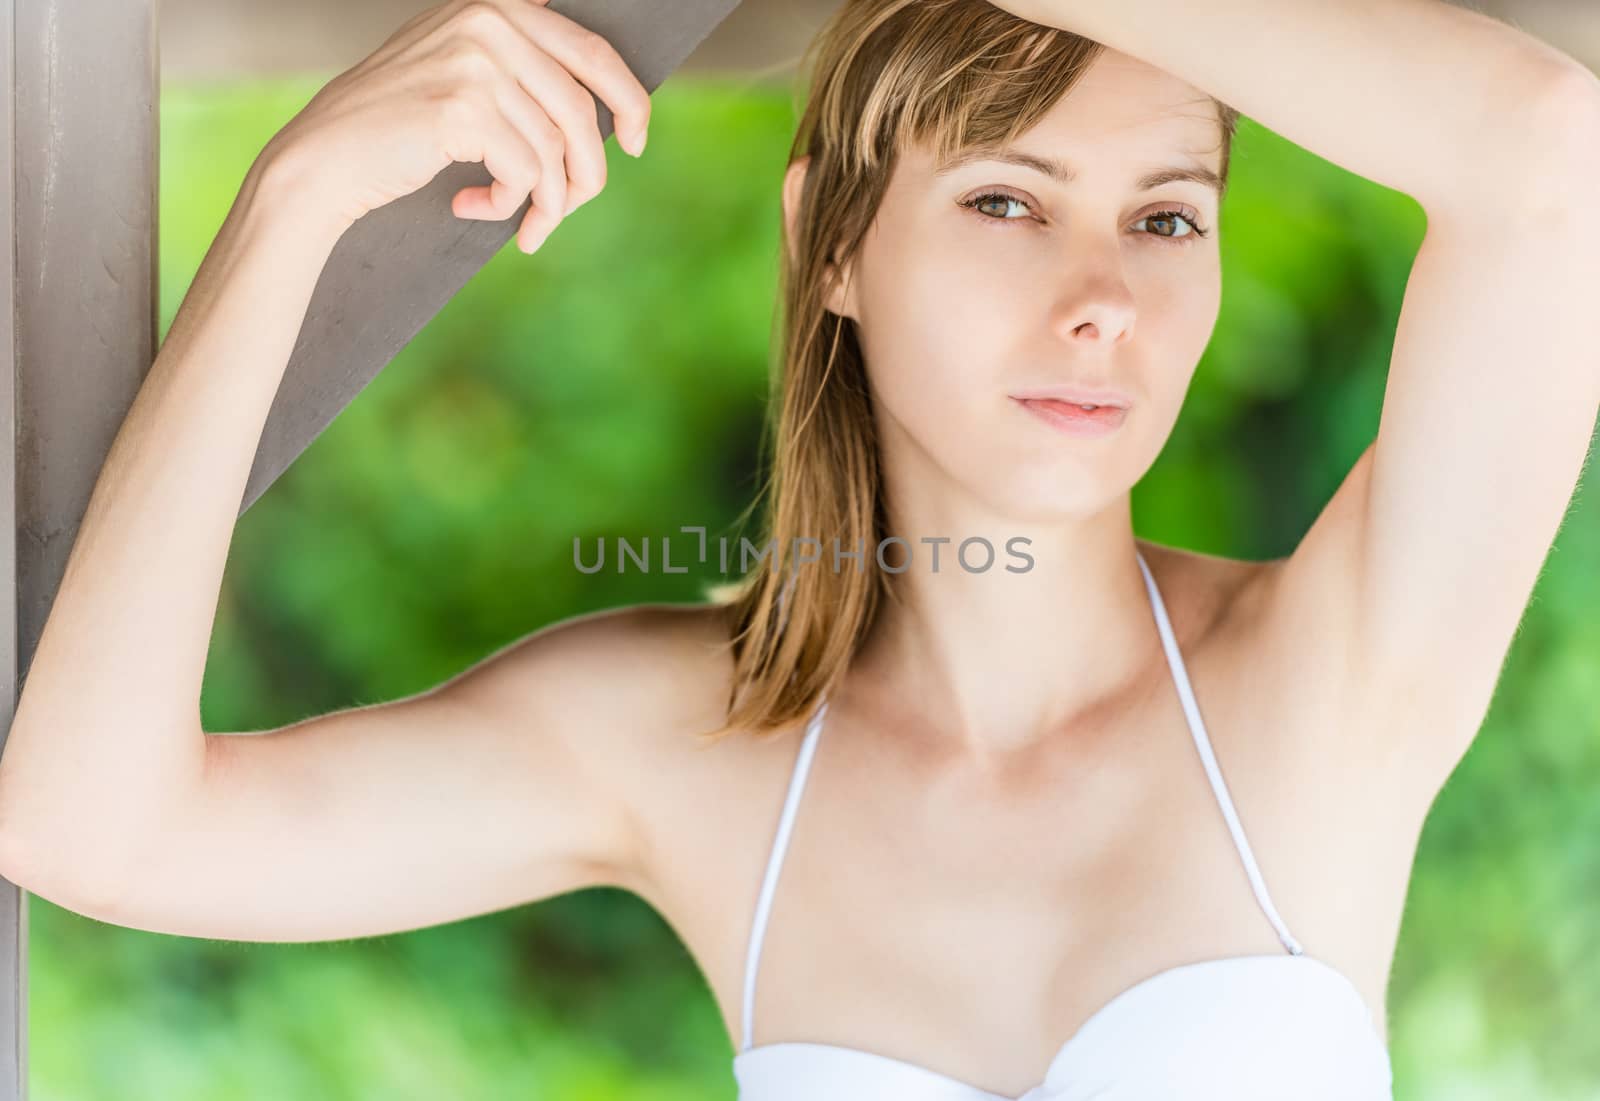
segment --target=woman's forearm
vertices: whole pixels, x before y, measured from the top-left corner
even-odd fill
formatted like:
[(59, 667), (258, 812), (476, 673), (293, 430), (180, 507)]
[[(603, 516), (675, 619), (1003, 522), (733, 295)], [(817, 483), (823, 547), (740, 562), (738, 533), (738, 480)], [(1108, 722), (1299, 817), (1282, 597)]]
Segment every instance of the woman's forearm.
[(1600, 85), (1569, 57), (1538, 40), (1487, 16), (1437, 0), (1056, 0), (998, 0), (998, 5), (1030, 20), (1071, 30), (1171, 73), (1335, 164), (1415, 198), (1426, 210), (1451, 209), (1506, 194), (1508, 188), (1536, 181), (1551, 156), (1567, 156), (1566, 141), (1600, 147), (1600, 136), (1562, 133), (1589, 128), (1600, 114)]
[(294, 211), (293, 198), (272, 171), (264, 186), (259, 160), (206, 257), (108, 453), (90, 498), (23, 688), (0, 767), (0, 830), (8, 849), (36, 840), (60, 860), (119, 860), (115, 839), (139, 835), (140, 816), (161, 812), (169, 786), (191, 777), (204, 749), (198, 710), (200, 689), (227, 552), (259, 438), (332, 241)]

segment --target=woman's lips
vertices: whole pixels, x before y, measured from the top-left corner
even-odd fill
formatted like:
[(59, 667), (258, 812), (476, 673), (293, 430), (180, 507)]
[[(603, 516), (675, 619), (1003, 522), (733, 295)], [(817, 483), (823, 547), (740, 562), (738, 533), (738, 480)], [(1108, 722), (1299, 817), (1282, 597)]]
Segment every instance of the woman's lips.
[(1015, 400), (1034, 415), (1052, 427), (1070, 435), (1085, 437), (1103, 436), (1115, 431), (1125, 420), (1127, 412), (1126, 408), (1104, 405), (1090, 411), (1076, 404), (1054, 399), (1039, 399), (1023, 398)]

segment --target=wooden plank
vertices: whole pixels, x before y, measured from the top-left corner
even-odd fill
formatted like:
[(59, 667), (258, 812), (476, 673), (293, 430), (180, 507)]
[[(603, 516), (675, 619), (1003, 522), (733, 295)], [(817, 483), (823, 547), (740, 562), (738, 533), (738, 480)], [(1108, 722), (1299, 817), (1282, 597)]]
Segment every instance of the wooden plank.
[[(429, 5), (430, 0), (342, 0), (337, 4), (314, 0), (163, 0), (162, 54), (168, 78), (207, 80), (290, 72), (335, 72), (348, 67), (380, 42), (386, 33)], [(681, 72), (754, 72), (786, 75), (796, 57), (841, 0), (747, 0), (684, 62)], [(1451, 0), (1512, 22), (1600, 70), (1600, 6), (1589, 0)]]
[[(459, 220), (450, 210), (450, 197), (461, 188), (491, 179), (481, 163), (450, 165), (420, 191), (368, 214), (347, 231), (331, 255), (314, 294), (280, 388), (268, 416), (240, 508), (241, 515), (346, 406), (484, 264), (510, 240), (532, 200), (504, 223)], [(675, 0), (669, 5), (653, 0), (553, 0), (549, 7), (604, 35), (618, 50), (647, 89), (654, 90), (738, 4), (739, 0)], [(611, 111), (596, 97), (603, 135), (612, 133)]]
[[(7, 471), (0, 498), (12, 522), (0, 553), (11, 582), (4, 612), (6, 731), (89, 496), (109, 448), (154, 358), (156, 347), (156, 231), (158, 63), (154, 0), (15, 0), (1, 25), (7, 158), (0, 193), (10, 251), (4, 268), (6, 372), (0, 386)], [(0, 1101), (27, 1096), (26, 911), (22, 891), (7, 883), (0, 904)]]
[[(375, 49), (392, 30), (432, 4), (435, 0), (341, 0), (335, 5), (322, 0), (276, 0), (268, 5), (257, 0), (163, 0), (161, 37), (162, 69), (169, 80), (226, 81), (259, 74), (334, 73), (347, 68)], [(746, 0), (685, 59), (678, 72), (787, 75), (800, 53), (841, 0)]]

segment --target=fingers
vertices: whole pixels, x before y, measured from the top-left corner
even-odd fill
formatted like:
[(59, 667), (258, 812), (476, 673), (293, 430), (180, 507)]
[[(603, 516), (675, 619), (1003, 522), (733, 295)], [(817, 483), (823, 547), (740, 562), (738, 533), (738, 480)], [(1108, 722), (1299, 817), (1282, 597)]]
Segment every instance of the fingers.
[(624, 147), (637, 156), (641, 151), (651, 117), (651, 102), (649, 93), (611, 43), (603, 36), (534, 0), (503, 0), (500, 9), (527, 39), (562, 65), (604, 102), (614, 117), (614, 129)]
[(441, 55), (456, 87), (477, 89), (471, 93), (446, 95), (445, 126), (480, 127), (474, 140), (457, 136), (451, 158), (483, 160), (495, 179), (487, 186), (462, 189), (451, 202), (458, 216), (502, 220), (511, 217), (531, 192), (534, 201), (518, 232), (518, 247), (533, 252), (563, 218), (605, 188), (607, 164), (596, 101), (597, 94), (611, 112), (620, 143), (637, 157), (642, 151), (652, 108), (649, 94), (606, 38), (543, 6), (542, 0), (457, 0), (413, 22), (430, 34), (448, 22), (454, 44)]
[(550, 120), (560, 129), (569, 192), (562, 212), (564, 216), (603, 191), (607, 177), (606, 157), (593, 96), (564, 68), (513, 30), (493, 41), (482, 43), (511, 78), (497, 86), (503, 112), (532, 140), (536, 124), (531, 120), (535, 116)]
[(511, 80), (506, 79), (496, 83), (496, 100), (502, 112), (521, 136), (534, 150), (541, 170), (532, 187), (534, 202), (519, 231), (518, 244), (526, 252), (532, 252), (566, 215), (593, 195), (578, 196), (573, 192), (571, 146), (565, 133), (536, 102)]
[[(538, 105), (508, 81), (502, 81), (498, 96), (487, 101), (474, 97), (471, 120), (452, 119), (444, 124), (465, 128), (480, 136), (475, 143), (468, 139), (449, 153), (454, 160), (481, 160), (494, 178), (490, 184), (461, 189), (452, 199), (452, 210), (458, 217), (502, 221), (512, 216), (532, 194), (533, 203), (518, 229), (517, 245), (525, 253), (535, 252), (573, 206), (569, 198), (563, 134)], [(501, 100), (520, 104), (521, 123), (512, 123), (501, 108)]]
[(452, 198), (452, 209), (458, 216), (490, 220), (505, 220), (515, 213), (529, 195), (550, 176), (558, 177), (563, 190), (565, 182), (558, 155), (554, 163), (556, 171), (544, 172), (542, 155), (501, 112), (489, 88), (460, 89), (440, 101), (437, 120), (441, 144), (447, 156), (456, 161), (481, 161), (494, 179), (487, 185), (465, 188)]
[[(533, 205), (518, 231), (518, 244), (526, 253), (535, 251), (568, 213), (569, 170), (566, 159), (571, 147), (565, 144), (560, 129), (546, 115), (546, 128), (540, 140), (538, 155), (543, 169), (533, 187)], [(535, 104), (534, 113), (543, 114)]]

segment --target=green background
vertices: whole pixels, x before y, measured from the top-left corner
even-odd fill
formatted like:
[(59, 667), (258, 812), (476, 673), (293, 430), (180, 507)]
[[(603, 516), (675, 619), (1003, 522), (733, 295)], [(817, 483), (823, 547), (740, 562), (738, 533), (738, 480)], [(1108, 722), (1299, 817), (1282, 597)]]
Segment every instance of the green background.
[[(530, 259), (509, 244), (339, 417), (237, 525), (203, 690), (206, 730), (253, 730), (425, 689), (529, 630), (593, 609), (650, 601), (693, 602), (708, 574), (580, 574), (571, 567), (571, 536), (664, 537), (686, 522), (727, 529), (753, 493), (776, 291), (780, 179), (796, 119), (788, 87), (676, 76), (657, 92), (649, 151), (637, 162), (608, 142), (610, 182)], [(658, 1101), (733, 1097), (729, 1043), (702, 977), (667, 925), (635, 896), (597, 889), (403, 935), (305, 945), (247, 944), (163, 936), (102, 924), (30, 896), (30, 1090), (39, 1101), (600, 1098)], [(1600, 525), (1594, 493), (1581, 490), (1540, 582), (1482, 733), (1434, 805), (1418, 853), (1389, 995), (1397, 1096), (1405, 1101), (1600, 1098), (1600, 683)], [(1424, 222), (1415, 202), (1343, 171), (1246, 121), (1221, 222), (1226, 292), (1220, 321), (1169, 446), (1132, 496), (1139, 535), (1209, 553), (1256, 559), (1288, 554), (1375, 432), (1399, 305)], [(255, 154), (326, 77), (162, 89), (160, 287), (163, 333)]]

